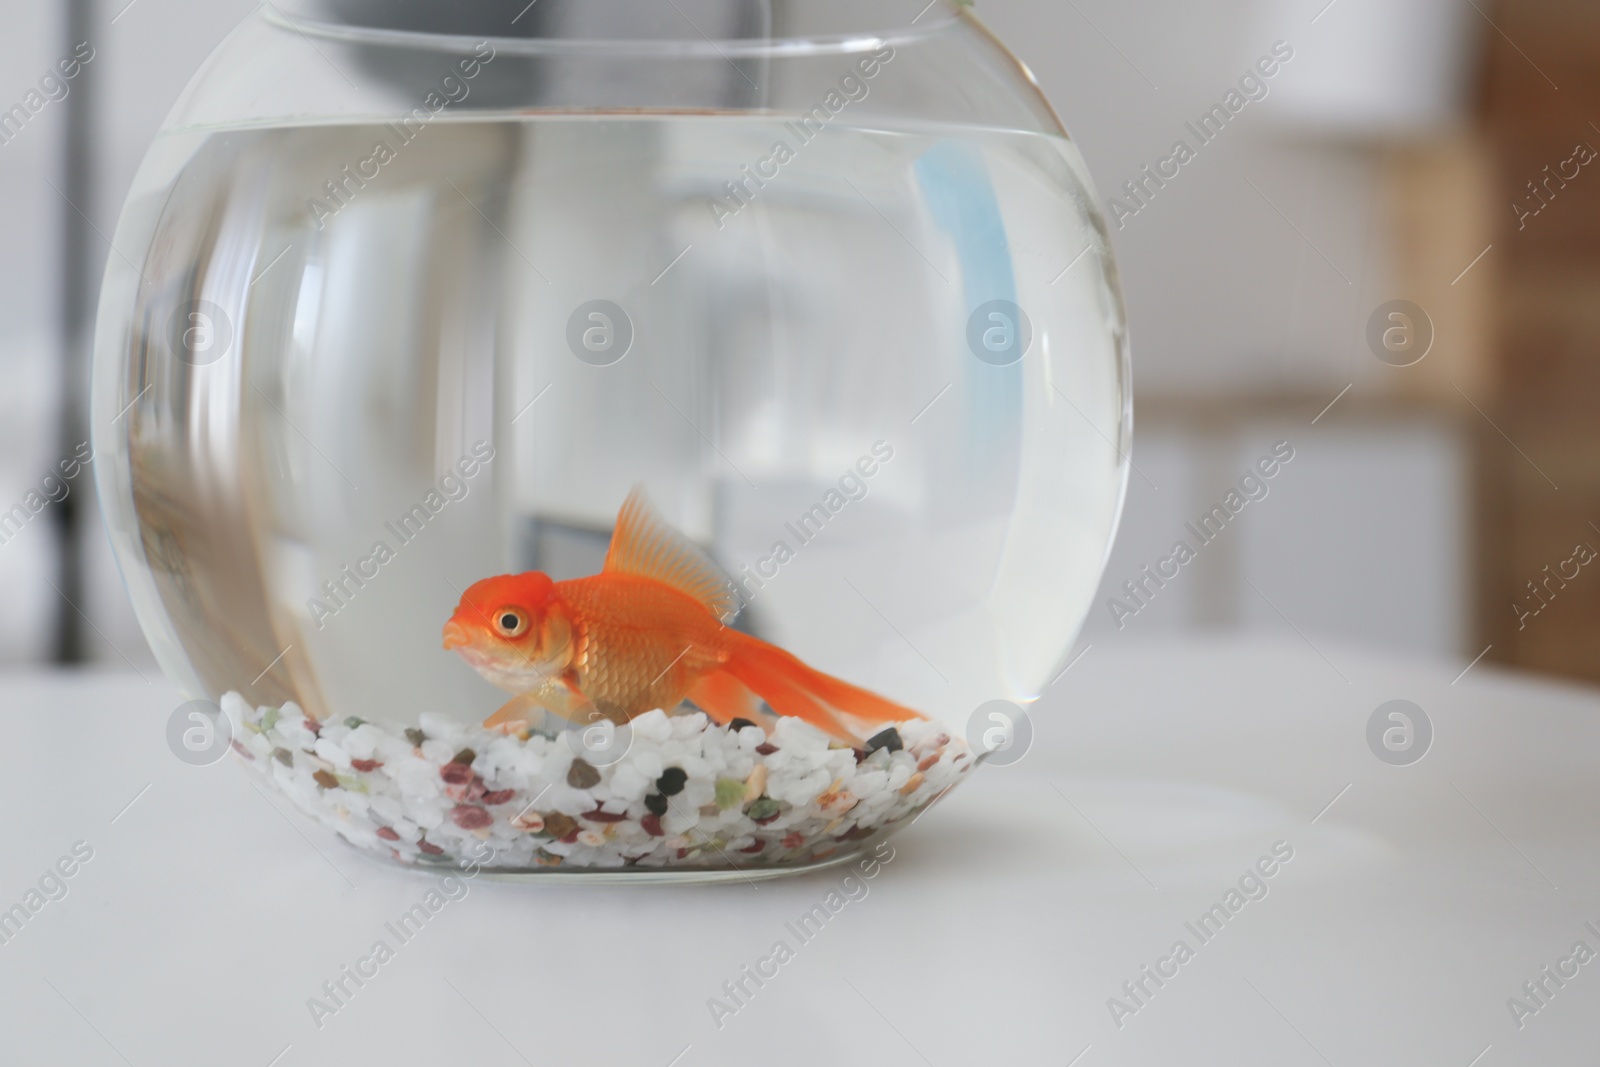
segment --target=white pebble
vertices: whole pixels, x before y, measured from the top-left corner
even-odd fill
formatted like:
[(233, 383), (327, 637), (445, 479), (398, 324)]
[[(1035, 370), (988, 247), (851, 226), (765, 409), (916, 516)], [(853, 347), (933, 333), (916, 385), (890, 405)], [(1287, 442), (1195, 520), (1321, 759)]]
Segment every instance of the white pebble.
[(365, 760), (373, 758), (379, 743), (384, 735), (370, 724), (365, 723), (349, 732), (342, 741), (342, 747), (352, 758)]
[(415, 757), (408, 757), (396, 766), (396, 778), (405, 796), (423, 799), (431, 799), (440, 795), (442, 784), (439, 775), (439, 764)]
[(851, 783), (850, 788), (853, 793), (864, 801), (880, 793), (888, 786), (889, 776), (887, 772), (877, 769), (867, 769), (857, 774)]
[(530, 747), (526, 747), (517, 753), (515, 764), (516, 771), (530, 779), (540, 775), (548, 762), (548, 758)]
[(401, 735), (393, 735), (381, 733), (374, 747), (373, 757), (378, 758), (386, 764), (391, 764), (404, 759), (413, 754), (413, 747), (408, 739)]
[(774, 729), (774, 743), (780, 748), (794, 748), (806, 752), (826, 752), (830, 741), (827, 735), (804, 721), (794, 718), (784, 718), (779, 720)]
[(628, 760), (633, 770), (646, 779), (652, 781), (660, 777), (664, 770), (663, 760), (658, 752), (640, 749), (631, 752)]
[[(664, 831), (669, 834), (682, 834), (696, 825), (699, 819), (697, 810), (685, 810), (677, 805), (670, 807), (666, 815), (661, 817), (661, 824)], [(673, 847), (686, 847), (681, 845)]]
[(419, 727), (428, 738), (437, 738), (451, 740), (459, 740), (466, 730), (461, 722), (451, 717), (432, 712), (424, 712), (419, 716), (418, 723)]
[(540, 809), (546, 811), (554, 810), (570, 815), (579, 815), (594, 808), (594, 800), (588, 791), (575, 789), (564, 784), (564, 776), (561, 784), (552, 784), (540, 800)]
[(331, 739), (327, 737), (317, 739), (314, 750), (318, 756), (339, 769), (350, 769), (352, 761), (350, 754)]
[[(653, 786), (654, 778), (645, 776), (633, 763), (625, 761), (616, 768), (609, 781), (609, 792), (618, 799), (633, 802), (639, 802)], [(660, 777), (658, 772), (655, 777)]]
[(427, 830), (433, 830), (441, 826), (444, 822), (444, 806), (437, 803), (414, 798), (408, 800), (406, 807), (406, 815), (420, 826)]
[(372, 797), (370, 803), (373, 812), (392, 826), (404, 817), (404, 807), (400, 800), (388, 794), (380, 794)]
[(228, 716), (235, 726), (239, 726), (248, 716), (251, 710), (249, 705), (237, 691), (229, 691), (220, 698), (219, 705)]
[(425, 759), (437, 765), (442, 765), (451, 761), (461, 747), (452, 741), (430, 737), (420, 748)]
[(634, 718), (629, 723), (635, 742), (641, 739), (658, 744), (665, 742), (673, 736), (674, 729), (673, 722), (661, 710), (652, 710)]
[(671, 726), (673, 735), (680, 738), (692, 738), (703, 733), (709, 720), (703, 713), (696, 712), (691, 714), (672, 717), (667, 720)]

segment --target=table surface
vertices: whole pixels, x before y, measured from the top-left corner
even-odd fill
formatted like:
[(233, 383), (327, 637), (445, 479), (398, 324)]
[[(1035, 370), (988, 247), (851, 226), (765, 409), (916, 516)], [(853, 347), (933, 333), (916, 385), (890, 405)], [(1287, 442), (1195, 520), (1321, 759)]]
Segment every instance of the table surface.
[[(452, 890), (427, 924), (402, 942), (390, 928), (440, 881), (359, 855), (258, 788), (232, 761), (192, 768), (170, 754), (163, 731), (179, 697), (163, 682), (129, 675), (0, 674), (0, 806), (7, 834), (0, 860), (0, 911), (44, 884), (53, 896), (0, 949), (0, 1063), (143, 1065), (469, 1064), (818, 1065), (1436, 1064), (1459, 1067), (1592, 1062), (1600, 1024), (1600, 966), (1574, 947), (1600, 948), (1600, 694), (1484, 667), (1396, 660), (1337, 646), (1257, 639), (1091, 648), (1034, 706), (1034, 747), (1014, 766), (985, 768), (892, 842), (893, 856), (869, 879), (847, 883), (839, 870), (756, 884), (657, 887), (539, 886), (473, 879)], [(1392, 698), (1424, 708), (1435, 733), (1427, 756), (1407, 767), (1381, 762), (1367, 744), (1368, 717)], [(392, 951), (371, 976), (334, 1002), (322, 990), (384, 940)], [(820, 903), (837, 909), (803, 939), (794, 924)], [(58, 882), (48, 876), (75, 848), (93, 855)], [(736, 1002), (723, 986), (742, 979), (749, 993)], [(1197, 925), (1219, 903), (1228, 921)]]

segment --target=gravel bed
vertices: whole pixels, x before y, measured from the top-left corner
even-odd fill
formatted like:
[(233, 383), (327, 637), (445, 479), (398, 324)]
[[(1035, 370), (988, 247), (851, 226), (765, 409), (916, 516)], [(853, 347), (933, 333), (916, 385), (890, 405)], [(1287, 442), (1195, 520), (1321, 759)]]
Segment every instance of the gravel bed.
[(976, 764), (968, 744), (938, 722), (915, 719), (883, 730), (861, 748), (845, 747), (800, 719), (780, 718), (768, 729), (740, 720), (721, 726), (697, 711), (651, 711), (632, 720), (625, 755), (589, 761), (575, 732), (519, 738), (425, 712), (415, 727), (350, 718), (339, 722), (310, 720), (296, 704), (256, 708), (232, 691), (219, 702), (233, 725), (234, 749), (254, 770), (273, 781), (296, 805), (355, 845), (406, 863), (454, 865), (467, 858), (493, 869), (646, 867), (706, 870), (800, 865), (823, 861), (900, 823), (930, 804)]

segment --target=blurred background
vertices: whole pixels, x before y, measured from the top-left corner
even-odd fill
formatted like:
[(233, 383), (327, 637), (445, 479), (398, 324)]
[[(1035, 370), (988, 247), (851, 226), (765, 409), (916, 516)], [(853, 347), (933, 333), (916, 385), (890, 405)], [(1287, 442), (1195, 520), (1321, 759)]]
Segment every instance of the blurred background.
[[(1028, 63), (1088, 160), (1114, 233), (1133, 330), (1136, 424), (1132, 475), (1121, 533), (1080, 644), (1147, 640), (1190, 632), (1265, 629), (1458, 664), (1502, 663), (1575, 678), (1600, 679), (1600, 570), (1583, 562), (1600, 543), (1600, 367), (1590, 354), (1600, 338), (1600, 167), (1592, 167), (1600, 129), (1600, 7), (1571, 0), (1210, 0), (979, 0), (976, 13)], [(82, 390), (98, 283), (124, 196), (148, 142), (200, 60), (258, 3), (246, 0), (74, 0), (45, 5), (0, 0), (0, 290), (0, 663), (90, 662), (153, 669), (100, 530), (88, 473), (67, 477), (85, 436), (74, 398)], [(1280, 441), (1295, 455), (1182, 573), (1158, 586), (1144, 575)], [(1160, 180), (1161, 161), (1209, 115), (1208, 138), (1174, 176)]]

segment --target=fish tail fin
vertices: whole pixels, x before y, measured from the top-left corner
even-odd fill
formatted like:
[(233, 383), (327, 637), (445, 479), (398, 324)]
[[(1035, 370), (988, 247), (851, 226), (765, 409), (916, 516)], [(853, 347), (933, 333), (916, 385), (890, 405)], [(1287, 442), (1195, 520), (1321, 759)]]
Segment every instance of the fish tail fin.
[(859, 744), (869, 727), (927, 717), (921, 713), (812, 668), (788, 652), (753, 637), (736, 633), (724, 671), (761, 698), (779, 715), (797, 717), (852, 745)]

